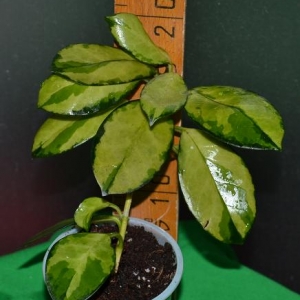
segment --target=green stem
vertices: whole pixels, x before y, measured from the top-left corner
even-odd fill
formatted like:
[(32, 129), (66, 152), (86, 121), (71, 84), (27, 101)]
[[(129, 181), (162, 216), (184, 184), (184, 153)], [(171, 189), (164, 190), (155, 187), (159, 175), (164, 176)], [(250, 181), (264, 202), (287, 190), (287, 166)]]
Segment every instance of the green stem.
[(167, 69), (168, 72), (171, 73), (175, 73), (176, 72), (176, 68), (174, 64), (168, 64)]
[(181, 126), (177, 126), (177, 124), (174, 129), (175, 129), (175, 132), (179, 133), (183, 133), (181, 132), (185, 131), (185, 128)]
[(116, 205), (112, 203), (109, 203), (109, 207), (113, 209), (117, 212), (118, 216), (121, 217), (123, 215), (121, 209)]
[(172, 148), (172, 150), (177, 156), (179, 152), (179, 146), (177, 145), (173, 145)]
[[(126, 195), (126, 197), (123, 214), (121, 222), (120, 235), (123, 241), (125, 240), (125, 237), (129, 219), (130, 212), (132, 201), (132, 194), (130, 193)], [(116, 248), (116, 259), (115, 272), (119, 271), (118, 270), (119, 265), (121, 257), (123, 250), (123, 243), (121, 243), (119, 242)]]
[(126, 198), (124, 207), (123, 216), (129, 217), (130, 213), (131, 206), (132, 202), (132, 193), (130, 193), (126, 195)]

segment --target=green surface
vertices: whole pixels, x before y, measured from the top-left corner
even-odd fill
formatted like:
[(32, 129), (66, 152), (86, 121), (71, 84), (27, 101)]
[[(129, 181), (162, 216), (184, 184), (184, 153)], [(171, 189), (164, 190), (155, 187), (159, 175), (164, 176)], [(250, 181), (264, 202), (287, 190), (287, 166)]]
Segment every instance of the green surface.
[[(183, 195), (190, 210), (206, 231), (219, 240), (228, 243), (241, 244), (252, 225), (255, 215), (255, 206), (254, 189), (251, 177), (241, 158), (229, 149), (213, 140), (202, 131), (194, 129), (184, 129), (181, 135), (178, 158), (179, 174), (179, 181)], [(201, 184), (201, 188), (199, 190), (199, 184)]]
[[(239, 264), (230, 246), (224, 245), (213, 239), (206, 233), (201, 230), (200, 225), (193, 221), (180, 222), (179, 231), (179, 243), (183, 252), (184, 260), (184, 273), (182, 281), (177, 292), (179, 300), (203, 299), (208, 300), (214, 300), (218, 299), (225, 300), (229, 299), (246, 300), (289, 300), (300, 299), (300, 295), (294, 293), (286, 288), (248, 268)], [(29, 300), (45, 300), (50, 299), (44, 287), (41, 268), (41, 261), (45, 251), (49, 243), (45, 243), (37, 246), (8, 255), (0, 257), (0, 300), (20, 299)]]
[(117, 109), (109, 116), (101, 126), (96, 137), (95, 143), (93, 167), (95, 177), (102, 191), (102, 195), (115, 194), (126, 194), (136, 190), (150, 181), (159, 170), (169, 157), (169, 151), (172, 145), (173, 139), (173, 122), (170, 118), (159, 122), (150, 128), (148, 121), (143, 112), (138, 101), (130, 101)]

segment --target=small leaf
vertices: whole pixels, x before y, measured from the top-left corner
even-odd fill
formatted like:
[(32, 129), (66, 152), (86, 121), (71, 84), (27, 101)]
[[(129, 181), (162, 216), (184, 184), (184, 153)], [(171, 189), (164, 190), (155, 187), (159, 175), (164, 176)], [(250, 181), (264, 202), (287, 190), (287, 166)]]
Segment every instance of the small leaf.
[(92, 294), (103, 284), (105, 280), (111, 273), (114, 267), (115, 257), (115, 252), (111, 245), (111, 238), (109, 234), (104, 234), (78, 233), (67, 236), (54, 245), (49, 254), (46, 267), (46, 282), (49, 292), (55, 300), (62, 299), (69, 300), (78, 299), (85, 299)]
[(140, 99), (142, 108), (148, 116), (151, 126), (155, 122), (160, 118), (172, 115), (177, 111), (185, 104), (187, 96), (187, 89), (185, 84), (181, 76), (175, 73), (166, 73), (157, 76), (147, 83), (143, 90), (141, 94), (141, 99)]
[(202, 133), (195, 129), (185, 129), (181, 136), (178, 159), (179, 167), (179, 179), (181, 188), (185, 199), (191, 211), (206, 231), (221, 241), (229, 243), (241, 243), (246, 236), (253, 222), (256, 210), (255, 206), (254, 189), (250, 174), (239, 156), (222, 146), (213, 142)]
[(161, 65), (170, 64), (171, 60), (167, 52), (153, 43), (137, 16), (127, 13), (120, 13), (106, 18), (110, 27), (112, 34), (120, 46), (125, 49), (135, 57), (139, 60), (148, 64), (157, 65)]
[(136, 88), (140, 81), (135, 81), (128, 83), (103, 86), (92, 86), (80, 85), (56, 75), (53, 75), (44, 82), (39, 93), (38, 107), (50, 112), (63, 115), (85, 115), (94, 113), (105, 110), (114, 105), (123, 99)]
[(95, 213), (106, 208), (111, 207), (115, 209), (119, 212), (120, 212), (119, 208), (111, 203), (102, 198), (96, 197), (91, 197), (86, 199), (79, 205), (79, 206), (75, 212), (74, 218), (77, 225), (82, 228), (86, 231), (90, 231), (89, 230), (93, 216)]
[(42, 125), (37, 132), (35, 136), (32, 151), (33, 157), (45, 157), (59, 154), (72, 149), (86, 142), (95, 136), (101, 124), (110, 113), (113, 110), (110, 110), (105, 112), (88, 118), (84, 117), (78, 118), (80, 117), (64, 117), (56, 116), (48, 118)]
[(150, 128), (146, 117), (141, 109), (139, 101), (132, 101), (116, 109), (100, 128), (97, 143), (94, 150), (94, 159), (93, 166), (95, 177), (101, 188), (103, 195), (110, 194), (122, 194), (131, 192), (137, 189), (151, 180), (161, 167), (168, 157), (168, 153), (173, 140), (173, 120), (168, 120), (159, 122)]
[(52, 65), (53, 71), (57, 72), (62, 71), (68, 69), (81, 67), (95, 65), (111, 61), (128, 60), (134, 60), (134, 58), (125, 52), (117, 48), (104, 45), (90, 44), (74, 44), (60, 50), (54, 59)]
[(280, 150), (284, 131), (282, 125), (282, 120), (280, 116), (270, 103), (263, 98), (253, 93), (238, 88), (223, 86), (215, 86), (213, 87), (200, 87), (192, 90), (188, 98), (185, 108), (189, 116), (206, 130), (218, 138), (226, 142), (237, 146), (262, 149)]

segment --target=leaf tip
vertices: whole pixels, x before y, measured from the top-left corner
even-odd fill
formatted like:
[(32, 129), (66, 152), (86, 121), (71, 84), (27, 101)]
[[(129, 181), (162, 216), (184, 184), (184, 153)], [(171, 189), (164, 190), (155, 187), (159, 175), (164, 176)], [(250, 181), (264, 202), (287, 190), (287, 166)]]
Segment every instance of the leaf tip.
[(158, 119), (150, 118), (149, 119), (149, 126), (152, 127), (153, 127), (153, 126), (157, 120)]

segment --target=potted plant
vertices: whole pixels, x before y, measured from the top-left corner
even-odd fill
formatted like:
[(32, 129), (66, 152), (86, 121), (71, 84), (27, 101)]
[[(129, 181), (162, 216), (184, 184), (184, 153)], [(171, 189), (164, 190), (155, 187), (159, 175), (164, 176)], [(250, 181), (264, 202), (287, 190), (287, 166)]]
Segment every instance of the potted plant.
[[(52, 299), (88, 299), (91, 295), (95, 299), (118, 299), (122, 298), (131, 299), (153, 299), (160, 300), (169, 299), (179, 283), (183, 272), (183, 259), (179, 247), (173, 238), (165, 231), (153, 224), (140, 219), (130, 218), (122, 213), (119, 207), (101, 198), (93, 197), (84, 200), (75, 212), (74, 220), (66, 221), (77, 225), (65, 231), (52, 242), (44, 257), (43, 268), (44, 279)], [(116, 213), (115, 215), (99, 214), (99, 212), (111, 207)], [(125, 231), (127, 227), (127, 231), (125, 239)], [(124, 253), (120, 262), (122, 252)], [(110, 276), (113, 271), (114, 275)], [(123, 288), (119, 288), (121, 284)], [(97, 291), (101, 286), (101, 290)]]
[[(217, 239), (226, 243), (242, 243), (246, 237), (254, 220), (256, 211), (253, 185), (250, 174), (242, 160), (233, 150), (232, 146), (254, 149), (280, 150), (284, 132), (280, 115), (266, 99), (258, 95), (240, 88), (225, 86), (207, 86), (188, 89), (182, 77), (176, 73), (176, 69), (167, 53), (152, 42), (137, 17), (131, 14), (121, 13), (106, 18), (118, 48), (93, 44), (79, 44), (71, 45), (58, 52), (52, 63), (52, 75), (42, 84), (39, 95), (38, 106), (52, 114), (40, 128), (35, 137), (32, 152), (35, 157), (42, 157), (56, 155), (69, 150), (93, 138), (92, 155), (92, 165), (95, 177), (101, 190), (102, 197), (96, 197), (85, 200), (75, 213), (74, 219), (80, 228), (88, 232), (93, 222), (115, 222), (118, 228), (117, 233), (106, 234), (106, 249), (111, 249), (111, 237), (117, 240), (112, 250), (105, 250), (100, 259), (104, 261), (109, 257), (110, 267), (103, 277), (99, 276), (98, 286), (104, 283), (106, 278), (117, 268), (122, 252), (122, 244), (125, 237), (131, 202), (131, 194), (150, 181), (159, 170), (172, 159), (178, 159), (178, 177), (183, 196), (190, 210), (205, 230)], [(173, 116), (182, 110), (186, 112), (188, 117), (194, 122), (196, 128), (187, 128), (174, 124)], [(108, 200), (112, 195), (126, 195), (123, 212)], [(61, 256), (57, 261), (56, 268), (62, 267), (49, 275), (62, 272), (66, 265), (66, 258)], [(128, 101), (127, 97), (142, 86), (140, 100)], [(110, 207), (117, 211), (117, 215), (98, 214), (102, 209)], [(91, 268), (99, 267), (99, 262), (91, 262)], [(74, 243), (78, 245), (87, 242), (78, 240)], [(78, 299), (74, 296), (60, 299)], [(62, 224), (69, 224), (72, 220)]]

